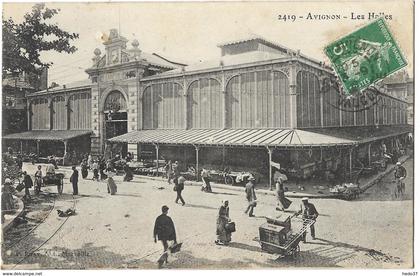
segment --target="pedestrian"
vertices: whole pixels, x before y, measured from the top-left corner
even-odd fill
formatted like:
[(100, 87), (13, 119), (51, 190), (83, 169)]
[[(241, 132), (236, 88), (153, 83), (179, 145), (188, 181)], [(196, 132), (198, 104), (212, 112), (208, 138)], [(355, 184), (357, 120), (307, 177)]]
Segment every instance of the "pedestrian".
[(285, 192), (283, 186), (282, 180), (281, 179), (277, 179), (276, 182), (276, 187), (277, 205), (276, 210), (280, 210), (283, 211), (286, 209), (288, 209), (291, 203), (291, 201), (285, 197)]
[[(308, 219), (316, 221), (317, 218), (319, 214), (314, 205), (315, 204), (309, 203), (309, 199), (307, 197), (303, 197), (305, 198), (302, 198), (303, 208), (304, 206), (302, 218), (307, 219)], [(316, 239), (315, 234), (315, 223), (310, 226), (310, 230), (313, 241), (314, 240)], [(306, 241), (306, 231), (305, 231), (302, 236), (304, 244)]]
[(127, 163), (124, 166), (124, 171), (125, 173), (123, 181), (131, 181), (133, 178), (133, 174), (131, 170), (131, 169)]
[(4, 181), (4, 185), (2, 186), (1, 201), (1, 207), (2, 213), (4, 212), (8, 212), (13, 211), (14, 208), (15, 210), (15, 206), (13, 196), (13, 188), (11, 179), (7, 178)]
[(180, 176), (177, 180), (174, 187), (174, 191), (176, 191), (177, 195), (177, 197), (175, 201), (177, 204), (179, 199), (184, 207), (185, 203), (185, 202), (182, 196), (182, 192), (184, 189), (185, 178), (182, 176)]
[(70, 178), (70, 182), (72, 183), (73, 191), (73, 195), (78, 195), (78, 181), (79, 173), (76, 168), (77, 167), (73, 166), (72, 167), (73, 172)]
[(172, 167), (173, 176), (176, 180), (179, 176), (180, 178), (180, 167), (178, 161), (175, 161)]
[(165, 170), (168, 182), (168, 184), (170, 184), (172, 177), (173, 172), (172, 169), (172, 161), (170, 160), (166, 163)]
[(394, 178), (397, 180), (402, 180), (406, 178), (407, 174), (406, 170), (404, 166), (402, 166), (401, 162), (397, 162), (396, 165), (394, 172)]
[(203, 182), (202, 189), (201, 189), (202, 191), (211, 193), (212, 191), (211, 185), (210, 182), (210, 175), (208, 170), (204, 169), (203, 169), (201, 173), (202, 180)]
[(99, 180), (99, 175), (98, 173), (99, 169), (99, 165), (97, 160), (94, 160), (94, 161), (91, 168), (92, 168), (93, 172), (93, 176), (92, 180), (100, 181)]
[(168, 249), (168, 241), (173, 241), (174, 245), (175, 244), (177, 243), (176, 238), (176, 233), (174, 224), (172, 220), (168, 215), (168, 212), (169, 208), (165, 205), (161, 207), (162, 213), (162, 214), (157, 217), (155, 222), (153, 235), (155, 244), (157, 241), (157, 239), (161, 241), (163, 246), (163, 252), (166, 252)]
[(216, 224), (216, 230), (217, 240), (214, 242), (219, 245), (228, 245), (231, 240), (231, 233), (226, 227), (226, 226), (231, 220), (229, 216), (229, 201), (225, 200), (222, 205), (219, 209), (218, 216)]
[(113, 178), (114, 174), (115, 173), (110, 172), (108, 173), (107, 184), (107, 192), (111, 194), (111, 195), (115, 195), (117, 191), (117, 186)]
[(255, 179), (252, 175), (248, 178), (248, 182), (245, 187), (246, 198), (248, 203), (247, 209), (245, 210), (245, 214), (248, 214), (250, 218), (251, 217), (254, 217), (253, 211), (257, 204), (256, 200), (257, 200), (255, 192), (254, 183), (255, 183)]
[(89, 153), (87, 161), (89, 169), (92, 169), (93, 161), (91, 153), (90, 155)]
[(41, 192), (42, 180), (43, 175), (42, 172), (42, 166), (40, 165), (38, 165), (37, 168), (38, 169), (35, 174), (35, 194), (37, 195)]
[(104, 172), (105, 168), (106, 170), (106, 165), (105, 160), (103, 156), (101, 156), (99, 160), (99, 170), (100, 178), (101, 180), (105, 180), (107, 177), (107, 176)]
[(25, 170), (23, 173), (24, 178), (23, 179), (23, 183), (25, 187), (25, 196), (23, 196), (27, 199), (31, 199), (30, 192), (29, 188), (33, 187), (33, 182), (31, 178), (27, 173)]
[(88, 164), (86, 159), (83, 159), (82, 163), (81, 164), (81, 170), (82, 178), (85, 179), (87, 178), (88, 174)]

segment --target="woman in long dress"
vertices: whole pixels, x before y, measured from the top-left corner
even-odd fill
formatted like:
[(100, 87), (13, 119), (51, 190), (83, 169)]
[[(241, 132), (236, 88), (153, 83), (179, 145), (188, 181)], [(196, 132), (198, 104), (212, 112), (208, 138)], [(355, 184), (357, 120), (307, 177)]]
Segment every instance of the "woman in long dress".
[(225, 227), (228, 222), (230, 222), (229, 213), (229, 201), (225, 200), (222, 205), (219, 209), (219, 211), (216, 225), (217, 225), (216, 233), (217, 235), (217, 240), (214, 242), (219, 245), (228, 245), (231, 240), (231, 233), (227, 231)]
[(285, 192), (283, 186), (283, 184), (279, 178), (276, 182), (276, 188), (277, 202), (277, 206), (279, 206), (275, 209), (283, 211), (289, 207), (291, 203), (291, 201), (285, 197)]
[(117, 186), (114, 180), (113, 181), (113, 177), (115, 174), (110, 172), (108, 175), (107, 182), (107, 189), (108, 193), (112, 194), (110, 195), (115, 195), (117, 191)]

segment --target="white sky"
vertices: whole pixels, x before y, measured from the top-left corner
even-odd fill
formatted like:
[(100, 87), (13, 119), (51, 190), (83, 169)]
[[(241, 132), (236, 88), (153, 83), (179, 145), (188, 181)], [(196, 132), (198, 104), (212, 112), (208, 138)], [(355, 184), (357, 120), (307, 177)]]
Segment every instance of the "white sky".
[[(327, 60), (322, 51), (324, 46), (357, 28), (366, 24), (368, 20), (357, 20), (343, 19), (339, 21), (314, 21), (298, 19), (294, 22), (277, 21), (277, 14), (294, 14), (306, 17), (309, 11), (313, 14), (339, 14), (350, 17), (352, 12), (365, 15), (369, 12), (391, 14), (393, 19), (387, 22), (409, 63), (408, 72), (412, 77), (413, 59), (413, 10), (411, 1), (342, 1), (338, 3), (324, 2), (207, 2), (193, 3), (189, 2), (169, 3), (47, 3), (48, 7), (62, 9), (54, 19), (62, 29), (80, 34), (80, 38), (74, 43), (79, 49), (76, 53), (70, 55), (50, 52), (43, 55), (43, 60), (55, 62), (50, 70), (49, 83), (53, 81), (64, 84), (79, 80), (87, 79), (86, 68), (90, 67), (94, 49), (98, 47), (104, 53), (101, 39), (101, 33), (108, 33), (111, 28), (120, 28), (122, 35), (129, 39), (128, 49), (133, 38), (138, 38), (142, 51), (158, 53), (172, 60), (190, 64), (220, 56), (220, 49), (215, 46), (220, 43), (246, 37), (255, 34), (293, 49), (300, 49), (302, 53), (320, 60)], [(11, 17), (17, 21), (22, 20), (24, 12), (29, 12), (33, 3), (3, 3), (3, 17)]]

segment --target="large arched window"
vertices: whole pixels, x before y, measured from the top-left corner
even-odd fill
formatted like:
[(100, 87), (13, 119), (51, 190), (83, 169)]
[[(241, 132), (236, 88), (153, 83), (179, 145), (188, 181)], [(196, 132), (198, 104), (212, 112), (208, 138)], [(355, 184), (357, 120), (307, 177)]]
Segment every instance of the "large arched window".
[(69, 104), (69, 129), (91, 129), (91, 95), (88, 93), (78, 93), (70, 96), (68, 104)]
[(32, 101), (31, 106), (31, 115), (32, 113), (31, 120), (31, 125), (33, 130), (38, 130), (49, 129), (50, 127), (50, 110), (48, 106), (48, 100), (44, 98), (40, 98)]
[(215, 129), (223, 127), (223, 110), (222, 103), (223, 95), (221, 92), (221, 85), (216, 79), (203, 78), (193, 82), (189, 87), (188, 92), (188, 128), (205, 129)]
[(65, 130), (66, 128), (66, 123), (67, 117), (66, 113), (65, 98), (62, 96), (57, 96), (52, 99), (52, 110), (51, 108), (52, 116), (52, 129), (59, 130)]
[(319, 80), (317, 76), (313, 73), (305, 71), (299, 71), (297, 75), (297, 85), (296, 89), (297, 97), (297, 127), (308, 127), (321, 126), (320, 103), (320, 89)]
[(179, 129), (185, 127), (184, 118), (185, 118), (184, 103), (182, 92), (183, 91), (182, 86), (176, 83), (169, 82), (167, 83), (163, 83), (153, 84), (144, 89), (142, 105), (143, 103), (143, 129), (155, 129), (159, 128), (164, 129)]
[(289, 83), (286, 75), (277, 71), (264, 70), (266, 71), (259, 71), (243, 73), (233, 77), (229, 80), (226, 91), (226, 123), (228, 128), (263, 128), (286, 127), (290, 126), (289, 93)]

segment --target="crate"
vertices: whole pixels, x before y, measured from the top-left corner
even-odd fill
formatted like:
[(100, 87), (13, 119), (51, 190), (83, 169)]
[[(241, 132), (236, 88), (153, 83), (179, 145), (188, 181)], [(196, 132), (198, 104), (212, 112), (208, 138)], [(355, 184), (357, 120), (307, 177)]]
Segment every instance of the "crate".
[(260, 241), (264, 241), (272, 244), (279, 245), (283, 245), (286, 241), (288, 237), (288, 233), (290, 232), (290, 228), (287, 228), (283, 226), (271, 224), (272, 223), (266, 223), (262, 225), (259, 228)]

